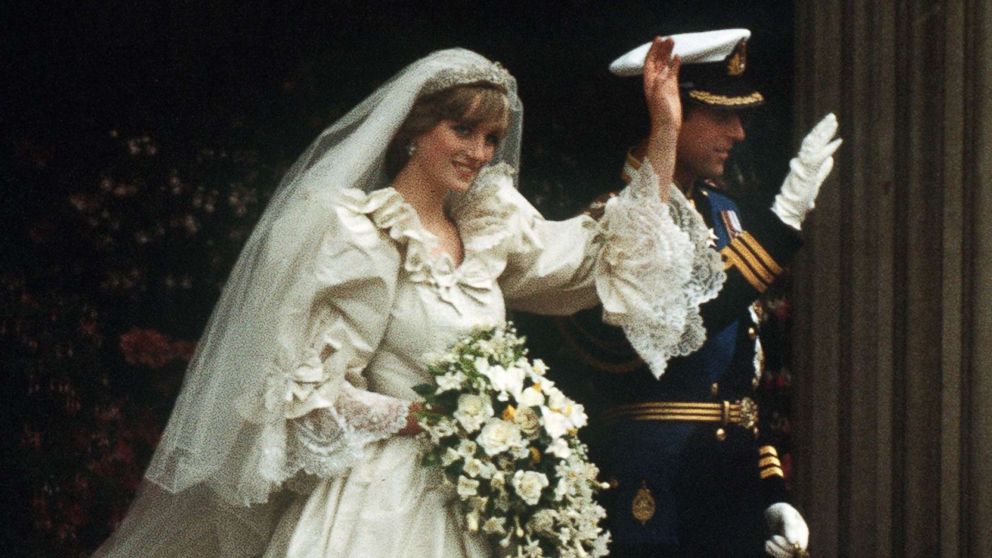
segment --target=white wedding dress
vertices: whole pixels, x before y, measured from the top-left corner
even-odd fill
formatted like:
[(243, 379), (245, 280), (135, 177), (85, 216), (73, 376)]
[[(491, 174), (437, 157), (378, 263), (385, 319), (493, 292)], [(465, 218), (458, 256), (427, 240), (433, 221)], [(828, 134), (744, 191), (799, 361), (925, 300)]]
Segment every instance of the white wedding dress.
[[(463, 48), (437, 51), (407, 66), (317, 137), (284, 176), (235, 265), (191, 361), (177, 402), (135, 501), (122, 524), (94, 556), (113, 558), (254, 558), (258, 556), (383, 558), (470, 557), (494, 554), (487, 540), (466, 533), (441, 474), (421, 466), (417, 439), (397, 434), (404, 425), (415, 385), (430, 381), (426, 368), (430, 353), (441, 353), (477, 326), (502, 323), (507, 307), (563, 315), (601, 302), (607, 322), (619, 325), (654, 372), (660, 375), (669, 357), (699, 348), (705, 336), (697, 306), (717, 293), (725, 276), (717, 254), (708, 248), (705, 224), (673, 185), (668, 203), (660, 201), (657, 177), (646, 163), (625, 190), (609, 202), (599, 222), (585, 216), (558, 223), (545, 221), (513, 187), (522, 131), (522, 111), (514, 79), (499, 65)], [(453, 196), (450, 210), (464, 245), (463, 263), (435, 253), (436, 239), (420, 225), (416, 212), (390, 187), (384, 163), (387, 148), (419, 96), (454, 85), (488, 82), (507, 92), (509, 125), (496, 153), (466, 194)]]
[[(641, 268), (604, 265), (610, 250), (623, 252), (622, 231), (610, 231), (608, 218), (599, 223), (584, 215), (564, 222), (546, 222), (508, 182), (480, 180), (474, 192), (451, 211), (464, 243), (464, 261), (456, 267), (447, 255), (433, 256), (434, 236), (421, 227), (416, 212), (391, 187), (366, 195), (357, 190), (344, 190), (336, 209), (334, 235), (325, 239), (317, 258), (322, 290), (310, 316), (313, 350), (295, 375), (302, 380), (285, 392), (267, 394), (292, 399), (290, 438), (286, 444), (306, 466), (312, 482), (281, 516), (265, 557), (443, 558), (492, 556), (493, 550), (481, 535), (467, 533), (453, 504), (457, 498), (438, 471), (421, 467), (419, 441), (395, 434), (404, 426), (408, 403), (417, 398), (412, 386), (432, 381), (425, 368), (431, 354), (440, 354), (474, 328), (504, 322), (506, 301), (511, 307), (552, 314), (568, 314), (600, 301), (617, 308), (629, 303)], [(321, 365), (319, 353), (348, 353), (347, 383), (324, 390), (323, 381), (341, 374), (327, 369), (334, 356)], [(674, 239), (686, 237), (668, 215), (659, 215), (655, 224)], [(684, 270), (691, 266), (691, 249), (678, 264)], [(329, 366), (344, 366), (344, 358)], [(629, 211), (619, 203), (616, 211)]]

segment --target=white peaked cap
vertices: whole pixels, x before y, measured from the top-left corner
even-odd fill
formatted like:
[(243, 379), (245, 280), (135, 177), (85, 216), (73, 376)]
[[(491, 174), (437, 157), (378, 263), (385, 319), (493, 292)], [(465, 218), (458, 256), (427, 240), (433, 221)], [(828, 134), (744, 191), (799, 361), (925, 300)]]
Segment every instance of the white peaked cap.
[[(673, 54), (681, 57), (683, 65), (714, 62), (720, 62), (730, 55), (741, 40), (748, 39), (751, 33), (748, 29), (738, 28), (700, 32), (676, 34), (664, 38), (671, 38), (674, 42)], [(611, 63), (609, 68), (612, 73), (622, 77), (639, 75), (643, 73), (644, 61), (652, 43), (648, 42), (628, 52)]]

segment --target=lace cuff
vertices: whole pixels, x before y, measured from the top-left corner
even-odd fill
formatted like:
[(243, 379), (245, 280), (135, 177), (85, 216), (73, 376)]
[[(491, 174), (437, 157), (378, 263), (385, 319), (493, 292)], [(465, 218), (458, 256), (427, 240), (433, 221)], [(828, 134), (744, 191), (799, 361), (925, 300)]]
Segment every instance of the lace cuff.
[(705, 340), (705, 331), (699, 311), (699, 304), (716, 297), (725, 279), (719, 254), (710, 248), (708, 230), (699, 215), (674, 185), (669, 186), (670, 195), (668, 203), (662, 202), (658, 194), (658, 177), (646, 160), (627, 188), (607, 203), (601, 223), (606, 241), (597, 269), (597, 289), (603, 305), (603, 321), (623, 328), (628, 340), (657, 378), (663, 374), (670, 357), (686, 355), (699, 348)]
[(364, 457), (364, 448), (371, 443), (396, 435), (406, 424), (409, 402), (392, 397), (359, 389), (345, 382), (338, 397), (333, 406), (318, 409), (292, 422), (290, 443), (288, 449), (297, 469), (318, 477), (333, 477), (341, 474)]

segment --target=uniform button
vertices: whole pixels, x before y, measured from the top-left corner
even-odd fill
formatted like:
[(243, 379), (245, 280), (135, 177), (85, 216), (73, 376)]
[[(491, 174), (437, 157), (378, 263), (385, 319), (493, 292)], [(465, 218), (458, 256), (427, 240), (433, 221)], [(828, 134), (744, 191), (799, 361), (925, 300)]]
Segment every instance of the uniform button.
[(715, 436), (717, 440), (721, 442), (725, 440), (727, 436), (726, 430), (722, 428), (718, 428), (715, 433)]
[(619, 485), (619, 481), (615, 478), (610, 478), (608, 482), (608, 485), (609, 489), (613, 490), (617, 489)]
[(719, 391), (719, 384), (717, 383), (712, 383), (710, 391), (711, 391), (711, 395), (716, 396), (718, 395)]
[(753, 327), (749, 327), (747, 331), (749, 339), (753, 341), (757, 338), (757, 330), (752, 326)]

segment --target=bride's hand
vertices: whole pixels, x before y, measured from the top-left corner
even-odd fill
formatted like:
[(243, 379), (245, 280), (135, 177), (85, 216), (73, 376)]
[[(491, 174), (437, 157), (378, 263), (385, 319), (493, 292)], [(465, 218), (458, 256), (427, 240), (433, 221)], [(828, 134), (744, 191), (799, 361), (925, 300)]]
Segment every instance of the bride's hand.
[(674, 42), (671, 38), (663, 39), (656, 36), (645, 58), (643, 76), (644, 92), (650, 115), (652, 134), (663, 134), (676, 138), (682, 123), (682, 110), (678, 84), (678, 77), (681, 61), (680, 56), (673, 56)]
[[(650, 116), (651, 125), (646, 154), (659, 177), (661, 185), (666, 186), (673, 181), (675, 163), (675, 151), (682, 120), (682, 108), (678, 84), (678, 76), (681, 63), (680, 57), (672, 55), (674, 44), (672, 38), (662, 39), (656, 36), (644, 61), (643, 81), (644, 93)], [(660, 194), (663, 200), (667, 201), (667, 187), (660, 187)]]
[(398, 433), (399, 435), (412, 436), (419, 434), (422, 430), (419, 424), (415, 413), (423, 408), (422, 402), (413, 402), (409, 405), (406, 424)]

